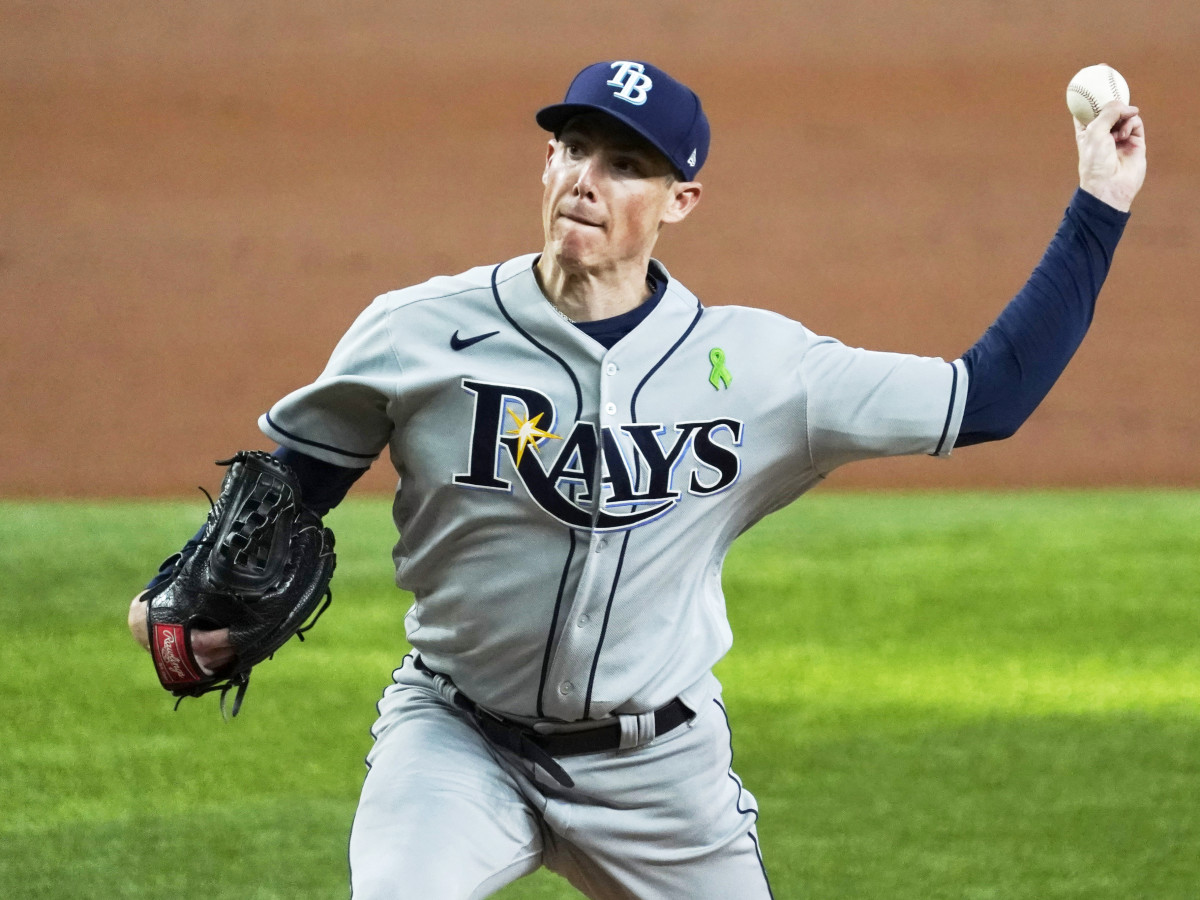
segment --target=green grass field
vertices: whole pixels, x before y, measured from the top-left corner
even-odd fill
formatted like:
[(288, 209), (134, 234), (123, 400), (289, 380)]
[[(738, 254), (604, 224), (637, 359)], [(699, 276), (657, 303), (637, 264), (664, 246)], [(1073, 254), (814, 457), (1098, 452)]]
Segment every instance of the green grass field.
[[(888, 899), (1200, 898), (1200, 494), (1193, 492), (1069, 492), (1065, 493), (818, 494), (769, 519), (743, 538), (726, 565), (725, 586), (737, 643), (719, 669), (735, 731), (736, 767), (761, 804), (760, 837), (777, 897)], [(350, 500), (330, 516), (340, 555), (333, 607), (305, 645), (291, 644), (256, 672), (241, 717), (223, 724), (213, 697), (185, 702), (177, 712), (125, 630), (125, 607), (159, 561), (195, 530), (207, 508), (202, 499), (185, 503), (0, 503), (0, 614), (0, 898), (345, 898), (346, 846), (378, 695), (403, 651), (404, 598), (391, 587), (388, 551), (393, 540), (387, 500)], [(562, 880), (544, 871), (501, 892), (507, 900), (578, 897)]]

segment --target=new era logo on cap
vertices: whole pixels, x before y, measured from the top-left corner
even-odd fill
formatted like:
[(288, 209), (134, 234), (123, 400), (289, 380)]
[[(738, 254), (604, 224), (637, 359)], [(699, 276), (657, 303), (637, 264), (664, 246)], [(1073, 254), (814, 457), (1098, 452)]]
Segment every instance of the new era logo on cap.
[(692, 180), (706, 160), (710, 139), (709, 125), (698, 96), (688, 87), (649, 63), (627, 60), (597, 62), (582, 70), (569, 87), (563, 102), (541, 109), (535, 118), (541, 127), (557, 134), (572, 116), (589, 111), (599, 111), (612, 116), (638, 133), (663, 153), (685, 180)]

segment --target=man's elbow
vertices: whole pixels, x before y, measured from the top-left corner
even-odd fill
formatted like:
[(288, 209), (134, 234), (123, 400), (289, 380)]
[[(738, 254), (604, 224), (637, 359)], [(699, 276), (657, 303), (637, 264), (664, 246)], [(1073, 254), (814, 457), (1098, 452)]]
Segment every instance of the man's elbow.
[(990, 421), (985, 425), (961, 432), (955, 443), (956, 447), (970, 446), (976, 444), (1005, 440), (1015, 435), (1028, 416), (1023, 415), (1018, 417), (1007, 417), (1003, 419)]

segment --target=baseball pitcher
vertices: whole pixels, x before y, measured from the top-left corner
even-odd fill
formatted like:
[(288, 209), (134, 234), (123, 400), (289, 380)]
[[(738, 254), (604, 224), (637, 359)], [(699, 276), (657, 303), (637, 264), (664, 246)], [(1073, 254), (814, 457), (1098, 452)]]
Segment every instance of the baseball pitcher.
[[(561, 874), (590, 898), (770, 898), (771, 889), (756, 827), (758, 803), (732, 769), (730, 724), (712, 668), (732, 644), (720, 579), (725, 554), (739, 534), (854, 460), (901, 454), (949, 455), (954, 448), (1010, 436), (1042, 400), (1080, 344), (1145, 170), (1145, 130), (1137, 109), (1115, 100), (1077, 134), (1080, 183), (1047, 250), (1026, 284), (974, 346), (953, 361), (851, 348), (776, 313), (739, 306), (706, 307), (652, 252), (661, 228), (684, 221), (700, 204), (711, 129), (697, 94), (647, 61), (609, 60), (584, 67), (559, 102), (535, 114), (549, 135), (541, 178), (544, 243), (540, 251), (381, 295), (362, 312), (315, 381), (278, 401), (259, 421), (306, 512), (319, 519), (384, 451), (400, 477), (394, 501), (396, 583), (415, 597), (405, 619), (410, 652), (384, 691), (350, 843), (351, 890), (356, 900), (481, 898), (543, 865)], [(152, 649), (161, 625), (202, 683), (243, 687), (238, 649), (222, 619), (161, 610), (162, 585), (181, 569), (175, 558), (130, 607), (130, 629)], [(191, 544), (204, 553), (220, 530), (208, 525)]]

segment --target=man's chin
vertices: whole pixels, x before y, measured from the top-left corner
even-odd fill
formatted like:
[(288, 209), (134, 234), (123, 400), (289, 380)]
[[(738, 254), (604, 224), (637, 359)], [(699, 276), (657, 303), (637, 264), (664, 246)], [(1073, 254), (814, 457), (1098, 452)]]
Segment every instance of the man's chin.
[(582, 270), (591, 268), (603, 260), (603, 248), (600, 241), (590, 240), (584, 235), (572, 234), (561, 238), (552, 249), (555, 258), (560, 267), (567, 270)]

